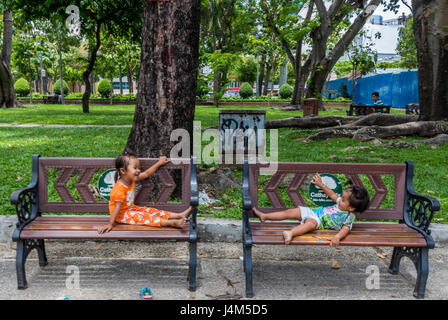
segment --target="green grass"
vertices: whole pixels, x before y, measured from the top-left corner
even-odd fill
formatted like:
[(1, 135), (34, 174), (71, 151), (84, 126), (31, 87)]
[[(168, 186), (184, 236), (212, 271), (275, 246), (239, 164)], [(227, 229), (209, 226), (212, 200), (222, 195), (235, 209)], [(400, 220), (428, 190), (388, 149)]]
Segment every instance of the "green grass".
[[(2, 183), (0, 190), (0, 214), (15, 214), (15, 209), (9, 202), (10, 195), (13, 191), (26, 186), (31, 178), (31, 155), (37, 153), (46, 157), (114, 157), (122, 151), (131, 128), (111, 127), (114, 125), (132, 125), (134, 106), (91, 106), (91, 114), (83, 114), (79, 105), (39, 105), (32, 109), (0, 109), (0, 123), (78, 124), (91, 124), (112, 125), (109, 127), (71, 128), (36, 128), (0, 127), (0, 176)], [(326, 141), (314, 141), (306, 143), (302, 140), (315, 130), (285, 129), (278, 130), (279, 142), (279, 161), (357, 162), (402, 163), (407, 160), (415, 161), (414, 185), (417, 192), (435, 197), (441, 202), (441, 211), (436, 214), (434, 222), (448, 223), (448, 185), (445, 181), (448, 177), (448, 144), (434, 149), (429, 146), (419, 146), (415, 148), (388, 148), (383, 145), (377, 146), (369, 142), (361, 142), (350, 139), (334, 139)], [(239, 219), (241, 215), (241, 190), (236, 188), (222, 193), (212, 207), (202, 206), (200, 211), (203, 216), (234, 218)], [(195, 120), (200, 121), (203, 129), (217, 125), (219, 110), (212, 106), (197, 106)], [(278, 109), (266, 107), (245, 107), (243, 109), (264, 109), (267, 113), (267, 119), (277, 119), (300, 115), (300, 112), (283, 111)], [(344, 108), (337, 107), (320, 114), (333, 114), (344, 115)], [(346, 147), (366, 146), (370, 148), (347, 152), (341, 151)], [(236, 178), (241, 179), (241, 169), (234, 171)], [(232, 107), (226, 106), (221, 109), (239, 109), (242, 107)], [(417, 138), (409, 137), (401, 140), (410, 141)], [(214, 209), (222, 206), (225, 209)], [(403, 110), (396, 110), (397, 114)]]
[[(134, 105), (91, 105), (88, 114), (82, 112), (82, 105), (72, 105), (38, 104), (36, 105), (27, 105), (27, 108), (12, 108), (0, 110), (0, 123), (17, 124), (45, 124), (82, 125), (131, 125), (133, 120), (135, 107)], [(219, 109), (213, 106), (196, 106), (196, 120), (202, 121), (202, 128), (205, 128), (217, 125), (218, 117), (220, 109), (249, 109), (266, 110), (266, 115), (267, 119), (279, 119), (293, 116), (302, 115), (302, 112), (283, 111), (275, 107), (259, 106), (223, 106)], [(344, 107), (333, 107), (326, 111), (321, 111), (319, 115), (346, 115)], [(399, 109), (392, 109), (391, 113), (404, 113), (404, 111)]]

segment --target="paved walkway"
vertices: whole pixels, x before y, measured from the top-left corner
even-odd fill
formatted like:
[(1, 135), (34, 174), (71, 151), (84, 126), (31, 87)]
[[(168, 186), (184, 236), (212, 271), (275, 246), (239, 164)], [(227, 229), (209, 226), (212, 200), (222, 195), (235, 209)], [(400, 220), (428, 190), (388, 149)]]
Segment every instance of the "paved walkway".
[[(106, 300), (112, 299), (127, 300), (139, 299), (138, 292), (142, 287), (151, 287), (155, 299), (163, 300), (180, 299), (188, 300), (211, 299), (244, 299), (245, 283), (243, 268), (241, 243), (217, 242), (199, 242), (198, 247), (198, 289), (194, 293), (187, 291), (188, 244), (173, 242), (91, 241), (47, 241), (46, 246), (49, 265), (39, 268), (35, 250), (31, 253), (26, 265), (27, 278), (29, 287), (25, 290), (17, 290), (16, 284), (14, 243), (0, 243), (0, 299), (45, 299), (54, 300), (65, 296), (73, 300), (85, 299)], [(399, 275), (392, 275), (387, 272), (391, 254), (391, 248), (343, 247), (339, 250), (330, 247), (310, 246), (255, 246), (253, 250), (254, 268), (254, 287), (255, 297), (249, 300), (332, 299), (343, 300), (356, 299), (407, 299), (414, 300), (412, 293), (415, 281), (415, 269), (410, 260), (403, 258)], [(430, 271), (425, 299), (448, 299), (448, 251), (446, 245), (429, 251)], [(332, 269), (332, 261), (338, 261), (340, 269)], [(79, 282), (73, 281), (75, 274), (79, 274)]]

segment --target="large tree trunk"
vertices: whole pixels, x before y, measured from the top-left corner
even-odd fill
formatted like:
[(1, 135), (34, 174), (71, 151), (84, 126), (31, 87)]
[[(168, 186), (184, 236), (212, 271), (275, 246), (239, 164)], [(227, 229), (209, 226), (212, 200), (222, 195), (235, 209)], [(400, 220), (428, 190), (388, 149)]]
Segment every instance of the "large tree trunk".
[[(187, 130), (192, 142), (192, 135), (196, 93), (196, 84), (198, 68), (200, 12), (200, 0), (185, 0), (183, 1), (161, 2), (144, 2), (143, 16), (142, 49), (139, 83), (133, 126), (127, 142), (126, 149), (134, 152), (140, 157), (158, 157), (162, 155), (170, 156), (170, 151), (177, 142), (170, 142), (170, 136), (173, 130), (181, 128)], [(192, 149), (192, 143), (190, 143), (190, 152)]]
[(12, 48), (12, 37), (13, 29), (12, 12), (7, 11), (3, 13), (3, 40), (2, 49), (0, 57), (0, 108), (22, 107), (22, 105), (17, 101), (16, 96), (14, 89), (14, 84), (10, 69), (11, 54)]
[(413, 0), (412, 2), (413, 20), (414, 18), (413, 26), (417, 50), (419, 91), (420, 109), (421, 120), (435, 120), (448, 119), (448, 11), (448, 1), (444, 0)]
[(85, 86), (85, 91), (83, 95), (82, 102), (83, 113), (89, 113), (89, 101), (92, 90), (93, 81), (90, 81), (91, 76), (95, 63), (98, 51), (101, 45), (101, 36), (100, 32), (101, 28), (101, 24), (98, 22), (95, 37), (96, 42), (94, 47), (89, 53), (88, 65), (87, 69), (83, 73), (83, 79)]
[(22, 106), (16, 99), (16, 95), (14, 89), (14, 85), (12, 77), (9, 69), (1, 56), (0, 57), (0, 108), (9, 108)]

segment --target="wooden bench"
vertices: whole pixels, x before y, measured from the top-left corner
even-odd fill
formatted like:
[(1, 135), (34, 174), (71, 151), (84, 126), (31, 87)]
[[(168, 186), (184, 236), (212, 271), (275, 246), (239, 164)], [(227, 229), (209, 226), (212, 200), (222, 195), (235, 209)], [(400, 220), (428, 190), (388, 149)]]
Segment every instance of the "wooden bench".
[[(370, 220), (369, 222), (355, 222), (349, 235), (341, 241), (340, 246), (381, 246), (394, 247), (389, 269), (392, 274), (398, 274), (401, 257), (406, 256), (412, 260), (417, 270), (417, 278), (414, 292), (414, 296), (418, 298), (424, 297), (428, 271), (428, 249), (434, 248), (435, 244), (430, 234), (429, 226), (435, 211), (441, 210), (437, 199), (417, 194), (413, 187), (413, 161), (404, 164), (312, 163), (278, 163), (278, 167), (263, 187), (259, 181), (260, 171), (265, 165), (251, 164), (245, 159), (243, 170), (243, 186), (242, 190), (243, 210), (242, 222), (244, 261), (244, 267), (246, 278), (246, 296), (253, 297), (251, 246), (257, 244), (284, 245), (283, 231), (297, 226), (298, 221), (266, 222), (262, 223), (257, 219), (251, 222), (249, 218), (255, 216), (252, 210), (253, 206), (265, 213), (282, 210), (290, 207), (305, 206), (305, 196), (301, 187), (306, 181), (310, 181), (316, 172), (335, 174), (339, 177), (349, 179), (356, 185), (364, 186), (369, 190), (370, 200), (368, 209), (361, 214), (357, 214), (357, 220)], [(338, 231), (326, 230), (318, 230), (294, 238), (289, 245), (330, 245), (326, 239), (335, 235)], [(389, 220), (390, 219), (397, 223), (386, 223), (371, 220)], [(383, 179), (387, 179), (389, 185), (394, 184), (388, 188)], [(259, 196), (264, 201), (264, 205), (259, 203)], [(290, 182), (284, 182), (286, 176), (289, 176)], [(384, 204), (386, 198), (388, 203)]]
[(391, 106), (389, 105), (355, 105), (351, 104), (349, 110), (347, 111), (347, 115), (350, 116), (356, 115), (357, 116), (363, 115), (367, 115), (371, 113), (390, 113), (390, 110)]
[[(31, 250), (37, 249), (40, 266), (45, 266), (47, 262), (44, 239), (97, 240), (111, 239), (120, 240), (173, 240), (189, 242), (189, 291), (196, 290), (197, 239), (197, 223), (198, 189), (196, 175), (196, 165), (193, 159), (177, 159), (183, 162), (179, 164), (170, 163), (160, 168), (154, 175), (140, 183), (136, 188), (135, 204), (149, 206), (180, 213), (191, 205), (193, 209), (188, 222), (182, 229), (163, 227), (151, 227), (139, 225), (117, 225), (112, 231), (100, 235), (97, 231), (98, 227), (105, 225), (109, 220), (108, 202), (97, 195), (88, 182), (98, 180), (100, 173), (115, 167), (115, 160), (108, 158), (45, 158), (33, 154), (32, 163), (32, 181), (27, 187), (12, 193), (10, 200), (15, 205), (18, 218), (17, 226), (13, 233), (13, 241), (17, 241), (16, 258), (18, 289), (25, 289), (27, 285), (25, 273), (25, 262)], [(107, 213), (103, 216), (81, 215), (48, 216), (41, 213)], [(154, 164), (159, 159), (140, 159), (142, 171)], [(175, 182), (176, 176), (181, 183), (177, 186)], [(176, 197), (172, 194), (181, 194)]]
[(59, 104), (60, 102), (60, 96), (43, 96), (43, 103), (46, 104)]
[(405, 108), (405, 114), (416, 114), (416, 115), (420, 114), (420, 111), (419, 104), (407, 104)]

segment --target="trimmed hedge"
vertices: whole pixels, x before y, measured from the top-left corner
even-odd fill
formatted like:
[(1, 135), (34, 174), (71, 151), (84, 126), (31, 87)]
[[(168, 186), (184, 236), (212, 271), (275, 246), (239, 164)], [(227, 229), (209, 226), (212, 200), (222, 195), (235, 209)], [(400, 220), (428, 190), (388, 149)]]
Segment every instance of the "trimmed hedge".
[(285, 83), (285, 84), (282, 85), (279, 90), (279, 95), (280, 95), (282, 99), (287, 99), (292, 97), (293, 91), (292, 87)]
[(253, 89), (251, 85), (247, 82), (245, 82), (240, 86), (239, 93), (240, 97), (244, 99), (246, 99), (252, 96), (253, 94)]
[[(60, 84), (60, 80), (58, 79), (55, 83), (53, 87), (53, 92), (59, 95), (61, 94)], [(64, 96), (68, 94), (69, 92), (69, 88), (67, 83), (64, 79), (63, 81), (63, 85), (64, 89), (63, 88), (64, 94)]]
[(112, 92), (112, 87), (110, 83), (107, 79), (102, 79), (98, 86), (98, 91), (103, 98), (108, 98), (111, 96)]
[(23, 78), (20, 78), (15, 82), (14, 87), (15, 92), (20, 96), (24, 96), (29, 95), (30, 91), (30, 87), (27, 80)]

